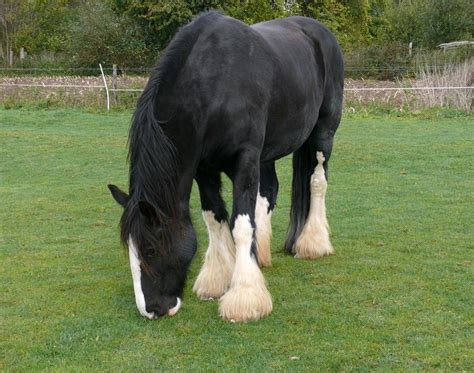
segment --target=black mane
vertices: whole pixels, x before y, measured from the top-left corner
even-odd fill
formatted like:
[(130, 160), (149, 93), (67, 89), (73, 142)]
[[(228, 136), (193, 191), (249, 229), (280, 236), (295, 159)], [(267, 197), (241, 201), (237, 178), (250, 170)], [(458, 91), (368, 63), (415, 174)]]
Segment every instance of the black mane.
[[(170, 248), (172, 238), (179, 227), (180, 217), (177, 188), (179, 163), (176, 148), (172, 141), (166, 136), (161, 126), (162, 122), (157, 117), (157, 98), (160, 88), (173, 84), (186, 61), (199, 35), (199, 29), (216, 17), (223, 17), (218, 12), (207, 12), (197, 17), (194, 21), (180, 29), (161, 56), (138, 102), (132, 121), (129, 133), (129, 149), (128, 158), (130, 165), (129, 191), (131, 199), (125, 210), (121, 220), (121, 240), (125, 246), (131, 234), (133, 238), (142, 261), (146, 259), (145, 253), (141, 252), (144, 248), (145, 241), (156, 250), (168, 254), (172, 252)], [(157, 213), (157, 219), (160, 226), (160, 238), (155, 234), (156, 230), (146, 229), (144, 219), (141, 215), (138, 206), (138, 201), (146, 201), (154, 207)]]

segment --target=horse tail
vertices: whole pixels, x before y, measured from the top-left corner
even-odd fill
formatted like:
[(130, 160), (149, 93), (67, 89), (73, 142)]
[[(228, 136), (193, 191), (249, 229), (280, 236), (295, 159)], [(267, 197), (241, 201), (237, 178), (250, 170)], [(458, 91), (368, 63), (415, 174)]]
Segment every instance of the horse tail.
[(309, 143), (305, 142), (293, 155), (293, 170), (292, 191), (292, 195), (289, 227), (287, 232), (287, 236), (284, 248), (288, 253), (292, 253), (293, 248), (305, 224), (306, 219), (308, 215), (310, 206), (310, 180), (313, 169), (314, 162), (312, 159)]

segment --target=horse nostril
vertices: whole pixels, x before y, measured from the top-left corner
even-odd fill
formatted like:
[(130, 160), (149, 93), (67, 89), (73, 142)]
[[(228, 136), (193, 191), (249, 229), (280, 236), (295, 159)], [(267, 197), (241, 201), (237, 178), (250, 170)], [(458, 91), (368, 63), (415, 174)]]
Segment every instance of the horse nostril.
[(147, 312), (152, 316), (148, 318), (150, 319), (153, 320), (159, 319), (158, 318), (167, 314), (167, 310), (165, 308), (158, 306), (154, 306), (156, 307), (150, 306), (152, 307), (147, 307)]

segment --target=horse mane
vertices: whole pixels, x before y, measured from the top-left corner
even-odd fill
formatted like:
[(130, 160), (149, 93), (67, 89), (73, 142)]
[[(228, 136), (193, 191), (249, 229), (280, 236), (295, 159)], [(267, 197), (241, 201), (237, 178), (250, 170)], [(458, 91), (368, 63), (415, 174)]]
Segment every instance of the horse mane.
[[(159, 90), (173, 84), (176, 80), (200, 34), (201, 28), (221, 14), (214, 12), (208, 12), (200, 15), (187, 25), (180, 29), (163, 53), (160, 59), (152, 71), (151, 76), (143, 92), (138, 101), (137, 107), (133, 115), (129, 135), (129, 147), (128, 160), (130, 165), (129, 190), (131, 199), (125, 210), (121, 220), (121, 242), (126, 245), (131, 234), (134, 239), (140, 257), (146, 264), (146, 255), (142, 251), (144, 241), (151, 243), (155, 251), (159, 250), (161, 254), (169, 254), (174, 233), (180, 228), (180, 212), (178, 206), (178, 176), (179, 165), (176, 146), (166, 135), (161, 126), (162, 122), (157, 117), (157, 98)], [(147, 229), (139, 210), (138, 202), (142, 200), (154, 206), (161, 229)]]

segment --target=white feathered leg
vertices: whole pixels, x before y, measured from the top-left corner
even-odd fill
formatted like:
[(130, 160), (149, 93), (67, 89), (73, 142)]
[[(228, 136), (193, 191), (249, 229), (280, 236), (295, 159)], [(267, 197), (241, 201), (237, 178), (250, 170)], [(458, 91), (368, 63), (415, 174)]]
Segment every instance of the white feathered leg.
[(253, 237), (253, 229), (248, 215), (239, 215), (236, 219), (234, 228), (232, 232), (234, 238), (236, 249), (236, 262), (230, 289), (220, 300), (219, 312), (222, 318), (233, 321), (240, 321), (244, 322), (253, 320), (257, 320), (269, 314), (272, 310), (272, 302), (270, 294), (267, 289), (263, 275), (255, 260), (251, 255), (251, 248)]
[(211, 211), (203, 211), (203, 215), (209, 234), (209, 246), (205, 256), (204, 263), (193, 287), (193, 290), (199, 298), (204, 300), (212, 298), (219, 298), (227, 291), (230, 285), (234, 268), (235, 258), (235, 248), (229, 226), (227, 222), (218, 222), (215, 218), (215, 214)]
[(309, 213), (304, 227), (295, 245), (294, 251), (296, 258), (311, 259), (333, 254), (334, 252), (329, 236), (329, 228), (326, 215), (325, 202), (325, 197), (327, 188), (327, 184), (323, 163), (325, 159), (322, 152), (317, 152), (317, 157), (318, 163), (311, 178), (311, 196)]

